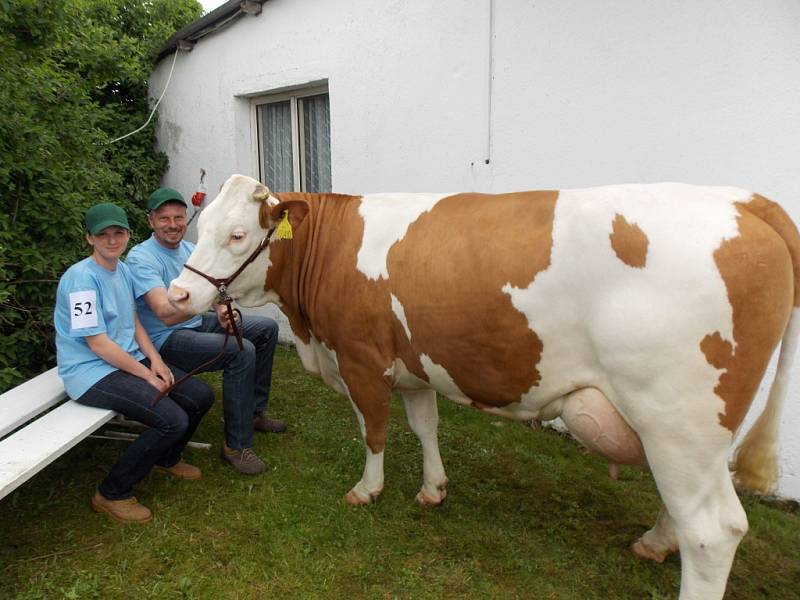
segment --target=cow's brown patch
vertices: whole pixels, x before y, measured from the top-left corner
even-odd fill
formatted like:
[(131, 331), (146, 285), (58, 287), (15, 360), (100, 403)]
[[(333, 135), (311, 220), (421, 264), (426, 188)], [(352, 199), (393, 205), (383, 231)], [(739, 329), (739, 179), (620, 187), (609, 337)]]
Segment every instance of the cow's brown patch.
[(643, 268), (646, 264), (649, 241), (646, 235), (637, 224), (628, 222), (623, 215), (617, 213), (612, 223), (612, 232), (609, 236), (612, 247), (616, 255), (621, 261), (629, 266), (636, 268)]
[(794, 307), (800, 307), (800, 235), (796, 226), (780, 205), (758, 194), (754, 194), (750, 201), (739, 205), (766, 223), (778, 233), (786, 245), (792, 258), (794, 286)]
[[(727, 369), (720, 377), (715, 391), (725, 404), (725, 411), (719, 414), (720, 424), (733, 432), (739, 427), (756, 392), (772, 353), (782, 336), (789, 318), (795, 295), (795, 278), (792, 259), (782, 235), (768, 222), (751, 213), (747, 204), (737, 204), (739, 215), (737, 219), (739, 235), (723, 242), (714, 254), (716, 264), (724, 282), (733, 313), (733, 337), (736, 344), (726, 358), (727, 348), (718, 333), (706, 336), (700, 346), (712, 366)], [(798, 241), (794, 230), (793, 245)]]
[(462, 194), (444, 198), (410, 225), (404, 238), (391, 247), (388, 257), (388, 269), (392, 291), (404, 307), (407, 321), (412, 334), (412, 350), (415, 355), (425, 354), (444, 368), (461, 391), (478, 406), (501, 406), (520, 401), (522, 395), (539, 382), (540, 375), (537, 369), (543, 350), (542, 340), (530, 329), (527, 317), (512, 305), (511, 297), (502, 290), (506, 284), (525, 289), (550, 263), (553, 217), (558, 192), (546, 191), (502, 195)]
[(704, 339), (700, 342), (700, 347), (708, 362), (717, 369), (727, 368), (733, 355), (733, 346), (731, 342), (724, 339), (718, 331), (713, 334), (706, 335)]

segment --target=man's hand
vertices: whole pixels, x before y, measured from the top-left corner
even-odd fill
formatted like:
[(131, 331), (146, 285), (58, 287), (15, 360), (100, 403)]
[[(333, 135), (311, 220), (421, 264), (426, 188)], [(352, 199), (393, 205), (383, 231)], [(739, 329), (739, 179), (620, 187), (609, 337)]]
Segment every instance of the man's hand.
[[(218, 319), (220, 325), (223, 329), (227, 330), (230, 326), (229, 321), (229, 317), (226, 305), (222, 304), (216, 304), (214, 306)], [(236, 319), (238, 324), (238, 317), (236, 312), (234, 312), (234, 319)]]
[(148, 306), (151, 310), (164, 324), (169, 326), (181, 323), (193, 317), (194, 313), (186, 312), (171, 304), (165, 287), (155, 287), (142, 296)]

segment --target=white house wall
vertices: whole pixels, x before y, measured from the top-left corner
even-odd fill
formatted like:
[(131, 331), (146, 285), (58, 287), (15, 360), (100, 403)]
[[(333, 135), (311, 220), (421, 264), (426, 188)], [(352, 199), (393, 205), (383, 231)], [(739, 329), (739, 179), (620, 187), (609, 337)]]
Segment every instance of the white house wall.
[[(439, 0), (433, 3), (392, 0), (269, 0), (258, 17), (243, 16), (231, 27), (200, 39), (192, 51), (179, 53), (168, 91), (159, 107), (158, 144), (171, 160), (164, 182), (191, 196), (202, 168), (206, 169), (210, 196), (231, 173), (257, 174), (252, 145), (249, 97), (294, 86), (327, 80), (330, 94), (332, 179), (334, 191), (358, 193), (381, 191), (502, 191), (667, 180), (748, 187), (780, 202), (800, 223), (800, 3), (795, 0), (568, 2), (557, 0)], [(800, 497), (800, 359), (782, 425), (781, 494)], [(164, 88), (173, 56), (162, 59), (151, 78), (151, 95), (156, 98)]]

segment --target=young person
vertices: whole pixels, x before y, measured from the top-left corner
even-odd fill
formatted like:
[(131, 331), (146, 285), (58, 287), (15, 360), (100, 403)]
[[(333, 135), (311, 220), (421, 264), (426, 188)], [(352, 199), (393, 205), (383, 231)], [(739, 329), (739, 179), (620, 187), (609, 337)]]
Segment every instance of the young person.
[(213, 403), (213, 390), (202, 381), (190, 378), (156, 403), (157, 395), (185, 374), (165, 364), (139, 320), (135, 308), (134, 284), (127, 266), (119, 260), (130, 239), (128, 219), (123, 209), (114, 204), (105, 203), (92, 206), (85, 214), (86, 240), (92, 248), (92, 255), (69, 267), (59, 281), (54, 318), (59, 373), (69, 396), (82, 404), (113, 410), (148, 427), (130, 444), (99, 486), (91, 502), (93, 510), (107, 514), (117, 521), (146, 523), (152, 519), (151, 511), (136, 500), (132, 487), (154, 468), (179, 479), (194, 480), (201, 478), (200, 470), (182, 460), (181, 455), (201, 419)]
[[(156, 346), (167, 361), (187, 371), (191, 371), (216, 356), (221, 351), (227, 325), (227, 315), (222, 305), (216, 307), (216, 311), (200, 316), (185, 313), (169, 303), (167, 291), (172, 280), (179, 275), (194, 248), (193, 244), (183, 239), (187, 228), (186, 211), (188, 206), (180, 193), (172, 188), (159, 188), (148, 198), (149, 223), (153, 231), (151, 237), (131, 249), (125, 261), (137, 285), (137, 307), (143, 323)], [(248, 315), (241, 327), (245, 349), (239, 352), (235, 339), (229, 338), (221, 357), (203, 369), (207, 371), (223, 370), (223, 402), (225, 442), (222, 448), (222, 458), (241, 474), (255, 475), (264, 471), (266, 465), (252, 450), (254, 431), (280, 433), (286, 431), (286, 425), (282, 420), (269, 418), (266, 414), (271, 384), (273, 359), (278, 335), (278, 324), (271, 318)]]

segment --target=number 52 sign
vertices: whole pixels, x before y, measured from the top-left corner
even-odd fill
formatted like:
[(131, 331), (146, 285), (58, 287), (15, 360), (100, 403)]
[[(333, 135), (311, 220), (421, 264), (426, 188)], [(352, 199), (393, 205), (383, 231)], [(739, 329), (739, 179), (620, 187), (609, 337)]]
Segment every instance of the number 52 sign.
[(71, 321), (71, 329), (77, 329), (93, 327), (98, 325), (96, 301), (96, 291), (90, 290), (70, 293), (69, 297)]

